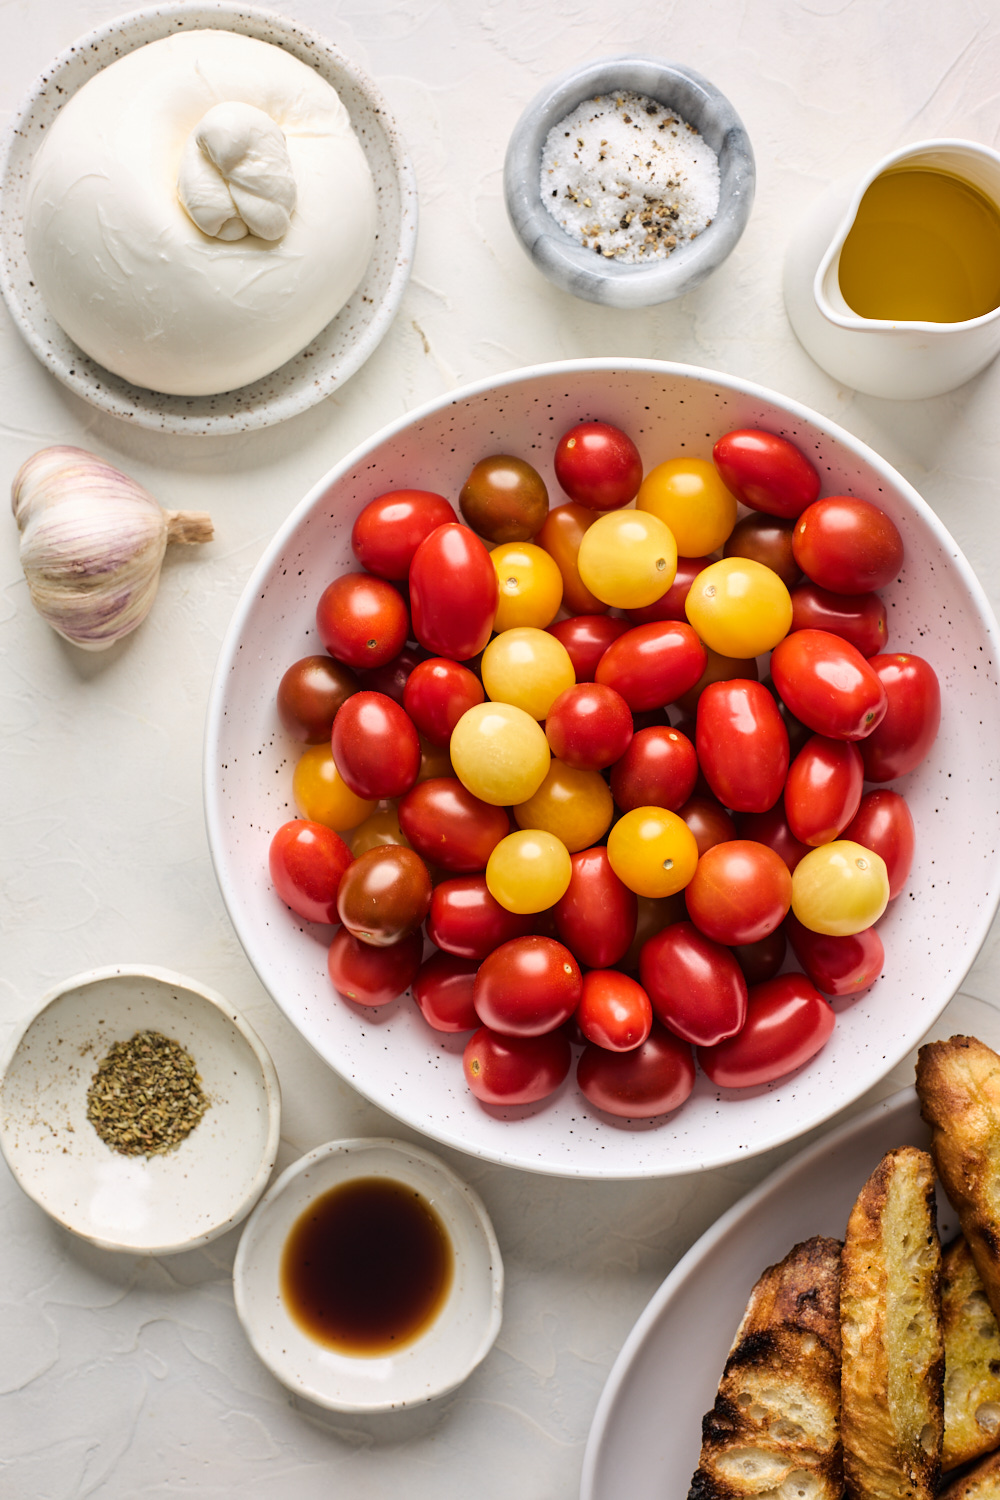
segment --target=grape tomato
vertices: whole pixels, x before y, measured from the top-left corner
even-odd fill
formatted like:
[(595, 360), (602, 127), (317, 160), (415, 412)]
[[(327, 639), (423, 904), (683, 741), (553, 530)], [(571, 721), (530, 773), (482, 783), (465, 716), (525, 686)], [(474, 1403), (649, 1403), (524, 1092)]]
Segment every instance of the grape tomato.
[(790, 590), (801, 580), (802, 573), (793, 556), (792, 544), (794, 524), (792, 520), (752, 511), (737, 523), (724, 546), (724, 558), (739, 557), (753, 560), (771, 569)]
[(446, 747), (453, 731), (459, 720), (468, 709), (484, 701), (485, 693), (481, 682), (467, 667), (446, 658), (432, 657), (415, 664), (407, 677), (401, 703), (420, 733), (437, 746)]
[(689, 917), (703, 934), (717, 943), (733, 946), (757, 941), (773, 932), (787, 915), (792, 899), (792, 876), (781, 857), (771, 848), (747, 840), (736, 840), (715, 845), (700, 857), (695, 874), (684, 891)]
[(426, 925), (428, 937), (438, 948), (460, 957), (481, 961), (496, 947), (512, 938), (525, 935), (533, 929), (530, 915), (515, 914), (501, 906), (491, 894), (482, 874), (445, 879), (434, 887)]
[(548, 626), (548, 632), (563, 644), (572, 662), (577, 683), (594, 682), (597, 665), (610, 645), (630, 628), (627, 621), (610, 615), (576, 615)]
[(420, 745), (416, 728), (402, 708), (386, 695), (370, 692), (359, 692), (348, 699), (339, 711), (333, 725), (331, 742), (333, 756), (338, 770), (348, 788), (359, 797), (371, 800), (400, 797), (415, 783), (420, 764)]
[(558, 936), (570, 949), (580, 964), (596, 969), (607, 969), (620, 962), (628, 951), (636, 932), (638, 905), (637, 896), (619, 878), (612, 868), (606, 847), (598, 845), (572, 854), (570, 880), (564, 895), (554, 904), (553, 915)]
[(328, 973), (335, 988), (344, 998), (360, 1005), (376, 1007), (390, 1003), (406, 991), (416, 978), (421, 962), (423, 945), (420, 933), (411, 933), (390, 946), (378, 947), (360, 941), (345, 928), (341, 928), (334, 938), (328, 953)]
[(879, 933), (872, 927), (847, 936), (833, 936), (809, 931), (790, 913), (784, 924), (788, 940), (798, 960), (812, 982), (819, 990), (836, 997), (859, 993), (871, 986), (883, 971), (884, 949)]
[(737, 499), (752, 509), (780, 517), (795, 518), (818, 497), (820, 485), (819, 473), (801, 451), (786, 438), (760, 429), (742, 429), (727, 433), (716, 442), (713, 449), (713, 460), (724, 483)]
[(691, 1094), (695, 1077), (694, 1059), (689, 1045), (654, 1021), (647, 1039), (640, 1045), (627, 1051), (615, 1052), (589, 1042), (580, 1057), (577, 1070), (578, 1087), (591, 1105), (616, 1117), (630, 1119), (646, 1119), (669, 1113), (680, 1107)]
[(832, 1008), (806, 976), (796, 973), (786, 973), (749, 989), (747, 1019), (739, 1034), (712, 1047), (699, 1049), (698, 1061), (714, 1085), (724, 1088), (758, 1087), (774, 1081), (802, 1066), (820, 1051), (832, 1034), (835, 1018)]
[(877, 674), (876, 668), (845, 640), (827, 631), (803, 629), (786, 636), (773, 650), (770, 663), (772, 680), (781, 698), (796, 717), (816, 733), (837, 739), (860, 740), (871, 734), (885, 716), (888, 706), (887, 692)]
[(421, 542), (440, 525), (457, 522), (456, 512), (448, 501), (437, 493), (414, 489), (403, 489), (378, 496), (361, 509), (352, 529), (351, 544), (356, 558), (367, 571), (389, 581), (406, 579), (414, 553)]
[(905, 887), (913, 862), (915, 843), (915, 832), (913, 818), (903, 797), (895, 791), (880, 787), (863, 796), (856, 816), (844, 830), (844, 837), (878, 854), (886, 865), (890, 901), (898, 896)]
[(658, 806), (677, 813), (691, 796), (699, 772), (694, 744), (680, 731), (665, 725), (645, 728), (636, 733), (624, 753), (612, 766), (610, 784), (614, 800), (623, 813), (644, 806)]
[(885, 650), (888, 639), (887, 609), (875, 592), (852, 595), (836, 594), (811, 582), (805, 582), (792, 589), (791, 595), (793, 612), (791, 630), (818, 629), (842, 636), (867, 659)]
[(707, 664), (706, 650), (690, 625), (673, 621), (663, 621), (633, 627), (613, 641), (598, 663), (594, 681), (615, 689), (635, 713), (672, 703), (698, 684)]
[(409, 569), (409, 587), (413, 629), (418, 642), (433, 654), (463, 661), (480, 653), (490, 639), (498, 602), (497, 578), (490, 555), (482, 541), (467, 527), (455, 523), (438, 526), (417, 548)]
[(788, 735), (771, 695), (759, 682), (735, 680), (708, 685), (698, 701), (696, 743), (697, 761), (714, 795), (725, 807), (738, 812), (765, 812), (781, 797), (789, 762)]
[(566, 609), (576, 614), (600, 614), (609, 608), (586, 588), (580, 576), (578, 564), (579, 549), (584, 533), (597, 519), (597, 512), (581, 505), (570, 503), (553, 508), (536, 538), (537, 544), (545, 549), (556, 563), (563, 580), (563, 602)]
[(633, 624), (643, 624), (661, 620), (673, 620), (683, 623), (687, 620), (685, 609), (686, 599), (692, 583), (697, 575), (712, 563), (713, 559), (705, 557), (693, 558), (679, 556), (673, 581), (668, 590), (650, 605), (625, 611)]
[(856, 814), (862, 797), (864, 769), (860, 752), (854, 743), (814, 735), (791, 764), (784, 789), (784, 807), (790, 830), (795, 839), (812, 847), (830, 842), (838, 836)]
[(477, 873), (485, 871), (489, 857), (495, 847), (512, 830), (506, 809), (485, 803), (476, 797), (455, 777), (435, 777), (418, 783), (400, 800), (398, 812), (400, 826), (415, 850), (429, 863), (450, 874)]
[(886, 695), (886, 713), (860, 747), (867, 780), (882, 783), (913, 771), (927, 756), (936, 738), (941, 718), (940, 686), (934, 669), (923, 658), (907, 653), (897, 652), (870, 658), (868, 663)]

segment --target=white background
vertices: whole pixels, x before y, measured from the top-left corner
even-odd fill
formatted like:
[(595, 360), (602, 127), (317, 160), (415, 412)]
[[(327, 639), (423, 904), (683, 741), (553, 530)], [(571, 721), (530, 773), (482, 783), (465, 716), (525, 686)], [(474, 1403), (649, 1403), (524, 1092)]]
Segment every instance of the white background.
[[(224, 913), (209, 861), (201, 810), (201, 740), (208, 684), (227, 621), (252, 568), (276, 526), (323, 472), (387, 421), (466, 381), (535, 362), (592, 354), (680, 359), (760, 381), (817, 408), (871, 444), (917, 486), (966, 550), (996, 608), (1000, 601), (1000, 543), (996, 523), (1000, 364), (950, 397), (906, 405), (859, 397), (829, 380), (797, 346), (783, 313), (781, 256), (793, 225), (832, 180), (856, 176), (894, 147), (931, 136), (964, 136), (996, 146), (1000, 132), (1000, 7), (995, 0), (854, 0), (705, 0), (637, 6), (617, 0), (286, 0), (276, 8), (324, 33), (375, 77), (393, 109), (417, 171), (422, 218), (413, 278), (388, 338), (339, 395), (280, 428), (230, 439), (189, 439), (141, 432), (91, 410), (44, 373), (0, 311), (0, 477), (5, 484), (28, 454), (52, 442), (84, 445), (134, 474), (168, 507), (210, 510), (217, 540), (169, 558), (152, 618), (128, 641), (96, 657), (69, 648), (34, 614), (20, 570), (14, 521), (0, 522), (0, 799), (0, 1043), (57, 981), (94, 966), (134, 962), (172, 967), (228, 994), (266, 1039), (286, 1097), (280, 1167), (322, 1140), (354, 1134), (408, 1134), (329, 1073), (285, 1022), (251, 972)], [(201, 1252), (153, 1263), (97, 1252), (59, 1230), (0, 1175), (0, 1496), (14, 1500), (160, 1496), (405, 1497), (409, 1500), (567, 1500), (576, 1493), (587, 1430), (606, 1374), (630, 1325), (659, 1281), (705, 1227), (785, 1152), (723, 1171), (661, 1183), (590, 1184), (531, 1177), (442, 1151), (481, 1193), (496, 1225), (508, 1272), (505, 1324), (491, 1356), (464, 1388), (430, 1408), (378, 1418), (339, 1418), (295, 1402), (253, 1358), (234, 1315), (230, 1274), (238, 1231)], [(548, 79), (580, 61), (635, 49), (695, 66), (730, 96), (757, 152), (758, 200), (738, 250), (707, 284), (680, 302), (631, 314), (602, 310), (557, 292), (533, 270), (506, 222), (500, 182), (506, 140), (523, 106)], [(7, 113), (54, 54), (120, 9), (104, 0), (1, 0), (0, 107)], [(995, 933), (934, 1034), (966, 1029), (1000, 1045)], [(879, 1093), (911, 1081), (906, 1063)]]

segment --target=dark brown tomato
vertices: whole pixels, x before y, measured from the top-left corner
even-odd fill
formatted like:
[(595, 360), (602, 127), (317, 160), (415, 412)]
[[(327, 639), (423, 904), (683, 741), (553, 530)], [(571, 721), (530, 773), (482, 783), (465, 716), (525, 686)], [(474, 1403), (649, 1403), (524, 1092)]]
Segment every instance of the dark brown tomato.
[(731, 950), (744, 975), (748, 986), (762, 983), (776, 976), (781, 968), (786, 955), (787, 943), (783, 930), (779, 927), (772, 933), (752, 943), (735, 945)]
[(663, 621), (634, 627), (611, 644), (600, 660), (595, 673), (595, 682), (611, 687), (620, 694), (633, 712), (654, 709), (673, 702), (690, 691), (701, 678), (707, 666), (706, 649), (690, 625), (672, 621)]
[(867, 658), (885, 650), (888, 639), (887, 610), (881, 599), (874, 593), (855, 595), (838, 594), (809, 581), (791, 590), (793, 612), (791, 630), (812, 629), (827, 631), (846, 640)]
[(606, 969), (618, 963), (628, 951), (636, 930), (637, 914), (637, 899), (612, 870), (605, 846), (598, 846), (571, 854), (571, 874), (569, 887), (552, 910), (558, 935), (582, 965), (589, 968)]
[(359, 688), (358, 679), (349, 667), (326, 655), (312, 655), (299, 660), (285, 672), (279, 684), (277, 696), (278, 715), (285, 730), (298, 742), (308, 744), (322, 743), (329, 738), (334, 717), (342, 703)]
[(344, 927), (360, 941), (378, 947), (388, 947), (417, 930), (428, 913), (432, 894), (432, 881), (425, 862), (414, 850), (401, 846), (383, 845), (364, 853), (349, 865), (339, 885), (337, 907), (339, 918)]
[(790, 590), (801, 579), (801, 569), (794, 559), (792, 548), (794, 519), (754, 512), (738, 521), (724, 547), (723, 557), (740, 557), (757, 561), (775, 572)]
[(678, 814), (688, 826), (695, 838), (698, 847), (699, 857), (718, 844), (730, 841), (737, 837), (736, 824), (722, 805), (715, 797), (698, 795), (690, 798), (677, 809)]
[(429, 863), (451, 874), (475, 873), (483, 871), (494, 848), (510, 831), (510, 821), (506, 809), (482, 803), (455, 777), (436, 777), (418, 783), (401, 800), (399, 806), (400, 827), (415, 850)]
[(549, 509), (547, 489), (541, 477), (531, 465), (519, 458), (501, 454), (487, 457), (476, 463), (460, 491), (459, 504), (463, 516), (473, 530), (492, 544), (523, 542), (534, 538), (545, 522)]
[(694, 1059), (690, 1046), (654, 1021), (649, 1036), (641, 1045), (628, 1051), (614, 1052), (589, 1042), (578, 1062), (577, 1079), (580, 1090), (591, 1105), (617, 1118), (645, 1119), (672, 1112), (685, 1102), (693, 1089), (695, 1077)]

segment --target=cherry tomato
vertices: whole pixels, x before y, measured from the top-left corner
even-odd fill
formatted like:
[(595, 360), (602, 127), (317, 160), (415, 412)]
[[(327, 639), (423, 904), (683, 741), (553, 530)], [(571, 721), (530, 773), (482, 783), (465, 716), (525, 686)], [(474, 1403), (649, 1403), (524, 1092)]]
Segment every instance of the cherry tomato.
[(767, 846), (746, 840), (717, 844), (701, 857), (694, 876), (685, 891), (685, 900), (691, 919), (704, 934), (716, 942), (732, 945), (754, 942), (774, 931), (788, 912), (792, 897), (792, 877), (781, 857)]
[(559, 641), (547, 631), (531, 627), (508, 629), (493, 639), (482, 654), (482, 681), (488, 695), (494, 702), (510, 704), (523, 710), (537, 720), (545, 720), (556, 697), (575, 683), (575, 676), (569, 654)]
[(485, 695), (481, 682), (468, 668), (446, 658), (434, 657), (418, 663), (409, 674), (402, 699), (403, 707), (421, 733), (437, 746), (447, 746), (456, 724), (468, 709), (484, 701)]
[(553, 558), (541, 547), (529, 542), (505, 543), (492, 549), (491, 556), (498, 580), (499, 600), (493, 629), (498, 633), (519, 626), (544, 628), (550, 625), (559, 611), (563, 594), (562, 576)]
[(649, 998), (645, 991), (636, 981), (613, 969), (594, 969), (583, 976), (582, 995), (576, 1014), (576, 1021), (585, 1040), (613, 1052), (629, 1051), (642, 1044), (648, 1037), (652, 1026), (653, 1014)]
[(763, 812), (775, 804), (782, 792), (789, 761), (788, 736), (774, 701), (764, 687), (757, 682), (736, 680), (708, 685), (698, 702), (696, 744), (698, 762), (712, 791), (725, 806), (738, 812)]
[(637, 495), (642, 479), (642, 461), (635, 444), (623, 431), (606, 423), (593, 421), (579, 424), (563, 435), (556, 448), (554, 464), (557, 481), (572, 501), (597, 511), (610, 511), (627, 505)]
[(513, 913), (503, 908), (490, 893), (483, 875), (468, 875), (444, 880), (434, 887), (426, 925), (428, 938), (439, 948), (460, 957), (481, 961), (496, 947), (512, 938), (525, 935), (532, 930), (532, 916)]
[(656, 1018), (674, 1033), (694, 1045), (711, 1045), (738, 1032), (746, 1018), (747, 986), (741, 970), (728, 948), (709, 939), (690, 921), (672, 924), (647, 942), (640, 957), (640, 979), (649, 996)]
[(811, 581), (836, 593), (852, 595), (862, 594), (884, 587), (897, 578), (903, 563), (904, 551), (901, 536), (893, 521), (878, 507), (864, 500), (848, 496), (830, 496), (813, 502), (799, 517), (795, 528), (793, 546), (795, 559)]
[(410, 626), (409, 614), (401, 596), (391, 583), (364, 573), (348, 573), (337, 578), (324, 590), (316, 610), (317, 630), (325, 649), (338, 660), (357, 670), (381, 666), (396, 656), (406, 642)]
[(422, 963), (412, 986), (413, 998), (427, 1023), (437, 1031), (451, 1033), (474, 1030), (480, 1023), (473, 1004), (473, 992), (478, 966), (476, 962), (438, 951)]
[(847, 641), (826, 631), (803, 629), (790, 634), (775, 647), (770, 662), (773, 682), (782, 699), (797, 718), (817, 733), (836, 739), (859, 740), (871, 734), (885, 716), (888, 705), (887, 693), (873, 666)]
[(639, 731), (611, 769), (610, 784), (615, 802), (624, 813), (643, 806), (656, 806), (678, 813), (691, 796), (699, 772), (694, 745), (679, 731), (668, 726), (654, 726)]
[(580, 964), (592, 969), (606, 969), (618, 963), (627, 953), (636, 930), (637, 914), (637, 898), (616, 875), (611, 865), (606, 847), (598, 846), (571, 854), (571, 875), (568, 887), (552, 910), (559, 939), (568, 946)]
[(472, 794), (493, 805), (506, 806), (524, 802), (537, 791), (548, 771), (551, 757), (548, 743), (540, 724), (522, 709), (512, 705), (490, 702), (475, 706), (463, 715), (452, 734), (450, 753), (456, 775)]
[(333, 939), (328, 956), (328, 972), (335, 988), (346, 999), (365, 1006), (380, 1006), (391, 1002), (408, 989), (416, 977), (420, 966), (423, 946), (421, 934), (414, 932), (389, 947), (378, 947), (358, 941), (346, 928), (341, 928)]
[(445, 497), (432, 492), (405, 489), (389, 492), (377, 497), (361, 509), (352, 529), (351, 544), (356, 558), (367, 571), (389, 581), (406, 579), (414, 553), (421, 542), (440, 525), (457, 522), (455, 511)]
[(758, 842), (770, 848), (780, 856), (791, 873), (809, 850), (809, 846), (797, 839), (791, 830), (785, 812), (783, 800), (779, 800), (772, 808), (762, 813), (741, 814), (737, 820), (738, 836), (742, 839)]
[(886, 865), (890, 901), (899, 895), (905, 886), (913, 861), (915, 838), (913, 819), (903, 797), (890, 789), (878, 789), (863, 796), (856, 817), (844, 830), (844, 837), (878, 854)]
[(698, 860), (696, 841), (688, 826), (677, 814), (658, 807), (646, 806), (628, 811), (612, 828), (607, 841), (608, 856), (615, 873), (627, 887), (638, 895), (660, 897), (672, 895), (684, 888), (693, 876)]
[(862, 795), (864, 771), (861, 755), (856, 745), (850, 742), (814, 735), (790, 765), (784, 792), (784, 807), (789, 826), (794, 838), (812, 847), (830, 842), (838, 836), (856, 814)]
[(735, 658), (722, 655), (706, 647), (706, 667), (700, 679), (691, 689), (676, 700), (676, 707), (686, 714), (695, 715), (700, 696), (711, 683), (736, 680), (757, 681), (760, 676), (755, 658)]
[(713, 459), (726, 487), (744, 504), (755, 510), (781, 517), (795, 518), (819, 495), (820, 481), (817, 471), (794, 444), (775, 434), (759, 429), (743, 429), (727, 433), (714, 444)]
[(753, 943), (736, 945), (730, 950), (739, 965), (748, 985), (755, 985), (775, 977), (781, 968), (786, 955), (787, 943), (782, 926), (765, 937)]
[(498, 601), (497, 577), (488, 550), (469, 528), (455, 523), (438, 527), (417, 548), (410, 567), (409, 584), (413, 628), (416, 639), (434, 655), (464, 660), (481, 653), (490, 638)]
[(474, 997), (475, 1009), (482, 1023), (501, 1035), (536, 1036), (554, 1030), (575, 1012), (582, 994), (582, 976), (577, 962), (567, 947), (549, 938), (531, 935), (511, 940), (496, 949), (483, 960), (475, 980)]
[(843, 637), (867, 659), (885, 650), (888, 638), (886, 607), (876, 593), (866, 593), (855, 595), (838, 594), (807, 581), (792, 589), (791, 597), (793, 610), (791, 630), (817, 629)]
[(563, 1031), (557, 1030), (538, 1036), (503, 1036), (482, 1025), (469, 1040), (463, 1054), (463, 1069), (471, 1092), (484, 1104), (498, 1106), (526, 1105), (540, 1101), (555, 1091), (568, 1074), (572, 1058), (570, 1044)]
[(711, 565), (712, 559), (704, 557), (694, 558), (679, 556), (673, 581), (668, 590), (650, 605), (625, 611), (629, 619), (635, 625), (664, 620), (673, 620), (683, 623), (687, 620), (685, 609), (687, 595), (696, 576), (707, 567)]
[(754, 658), (773, 648), (786, 634), (791, 623), (792, 607), (788, 589), (776, 573), (753, 559), (734, 556), (713, 563), (696, 576), (688, 593), (685, 606), (688, 620), (706, 646), (724, 656)]
[(570, 855), (564, 843), (555, 835), (545, 830), (525, 828), (510, 834), (500, 841), (491, 853), (486, 869), (486, 882), (491, 894), (508, 911), (523, 914), (534, 914), (553, 906), (565, 892), (569, 884), (571, 873)]
[(690, 1046), (654, 1021), (648, 1039), (629, 1051), (615, 1052), (589, 1042), (578, 1062), (577, 1082), (581, 1091), (592, 1106), (616, 1117), (630, 1119), (644, 1119), (671, 1112), (684, 1103), (693, 1089), (695, 1076), (694, 1061)]
[(344, 927), (362, 942), (379, 947), (390, 946), (418, 928), (426, 916), (430, 906), (432, 883), (425, 863), (416, 852), (405, 846), (384, 845), (372, 849), (353, 860), (340, 883), (337, 902), (338, 916)]
[(546, 737), (554, 755), (568, 766), (584, 770), (600, 770), (618, 760), (627, 751), (633, 736), (632, 715), (623, 697), (611, 687), (588, 681), (568, 688), (557, 697), (550, 708), (545, 724)]
[(557, 839), (572, 853), (594, 844), (606, 834), (614, 816), (614, 803), (607, 783), (597, 771), (571, 767), (554, 758), (543, 782), (531, 798), (513, 808), (515, 821), (521, 829), (543, 830)]
[(716, 845), (737, 838), (736, 826), (724, 807), (714, 797), (696, 796), (687, 800), (677, 811), (692, 833), (696, 841), (699, 858)]
[(803, 974), (787, 973), (749, 989), (747, 1019), (741, 1033), (713, 1047), (699, 1049), (698, 1060), (711, 1082), (720, 1088), (742, 1088), (768, 1084), (802, 1066), (820, 1051), (832, 1033), (835, 1017), (830, 1005)]
[(612, 607), (633, 609), (651, 604), (669, 588), (675, 576), (677, 560), (676, 544), (668, 528), (654, 515), (629, 509), (601, 515), (583, 535), (578, 555), (578, 565), (583, 583), (594, 595)]
[(402, 706), (408, 680), (417, 665), (426, 659), (427, 653), (423, 648), (405, 645), (390, 661), (379, 667), (362, 672), (359, 681), (360, 690), (382, 693)]
[(460, 509), (468, 525), (479, 535), (492, 543), (523, 543), (535, 536), (545, 521), (549, 507), (548, 493), (541, 477), (532, 466), (520, 458), (498, 454), (481, 459), (474, 465), (459, 494)]
[(600, 614), (609, 608), (587, 589), (580, 577), (578, 565), (578, 554), (583, 535), (598, 517), (596, 512), (584, 506), (573, 504), (564, 504), (552, 509), (536, 538), (536, 542), (546, 550), (557, 564), (563, 580), (563, 602), (566, 609), (578, 614)]
[(725, 558), (736, 557), (751, 559), (771, 569), (790, 590), (801, 578), (801, 570), (793, 557), (792, 544), (794, 521), (753, 511), (737, 523), (725, 545), (723, 554)]
[(391, 699), (379, 693), (359, 692), (348, 699), (339, 711), (334, 723), (331, 742), (333, 756), (343, 781), (357, 796), (375, 800), (402, 796), (414, 783), (420, 766), (420, 746), (416, 728), (402, 708)]
[(329, 743), (310, 747), (300, 757), (293, 774), (293, 795), (296, 806), (305, 819), (323, 824), (340, 832), (354, 828), (368, 818), (374, 810), (376, 801), (359, 797), (347, 786), (335, 763)]
[(358, 680), (349, 668), (327, 656), (313, 655), (297, 661), (284, 674), (279, 684), (277, 695), (277, 709), (282, 726), (298, 742), (316, 744), (328, 741), (336, 712), (347, 697), (358, 690)]
[(873, 927), (848, 936), (831, 936), (809, 931), (790, 913), (784, 924), (788, 940), (797, 958), (813, 984), (820, 990), (830, 995), (837, 996), (856, 994), (868, 988), (882, 973), (884, 962), (884, 949), (880, 936)]
[(398, 813), (401, 828), (416, 851), (431, 864), (450, 873), (475, 873), (484, 871), (490, 855), (498, 843), (511, 831), (509, 818), (505, 809), (482, 802), (466, 789), (456, 777), (429, 778), (414, 786), (401, 800)]
[(410, 842), (400, 828), (397, 807), (393, 802), (378, 808), (350, 833), (347, 841), (355, 859), (372, 849), (388, 845), (410, 848)]
[(925, 759), (935, 740), (940, 723), (941, 709), (940, 686), (934, 669), (923, 658), (907, 653), (891, 653), (870, 658), (869, 664), (886, 693), (888, 710), (861, 747), (866, 779), (876, 782), (885, 782), (911, 772)]
[(656, 514), (671, 530), (680, 552), (689, 557), (703, 557), (723, 546), (736, 524), (737, 506), (735, 498), (725, 486), (711, 463), (697, 458), (677, 458), (657, 465), (645, 475), (636, 498), (636, 508)]
[(556, 622), (548, 627), (548, 632), (563, 644), (569, 654), (578, 684), (594, 681), (597, 664), (612, 642), (627, 631), (629, 626), (627, 621), (610, 615), (587, 614)]
[(352, 852), (336, 832), (322, 824), (301, 820), (293, 820), (282, 825), (272, 838), (269, 849), (269, 870), (271, 879), (281, 900), (306, 921), (337, 923), (337, 892), (343, 876), (352, 861)]
[(811, 850), (798, 864), (792, 876), (792, 906), (795, 915), (801, 923), (812, 931), (834, 936), (849, 936), (873, 925), (883, 913), (889, 898), (889, 886), (885, 863), (878, 854), (853, 841), (840, 839)]
[(615, 689), (634, 712), (652, 709), (674, 701), (698, 683), (707, 665), (706, 650), (690, 625), (672, 621), (663, 621), (632, 627), (610, 645), (597, 666), (594, 681)]

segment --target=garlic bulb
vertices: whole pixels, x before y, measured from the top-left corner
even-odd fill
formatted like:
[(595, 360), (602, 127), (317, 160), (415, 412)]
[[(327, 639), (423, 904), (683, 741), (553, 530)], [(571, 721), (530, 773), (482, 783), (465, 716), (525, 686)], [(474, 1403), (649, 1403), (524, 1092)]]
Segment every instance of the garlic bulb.
[(156, 594), (163, 557), (168, 541), (190, 543), (210, 541), (214, 531), (207, 513), (165, 511), (139, 483), (89, 452), (69, 446), (52, 446), (33, 455), (20, 468), (12, 482), (12, 508), (21, 535), (20, 558), (34, 606), (58, 633), (85, 650), (105, 649), (137, 627), (149, 612)]

